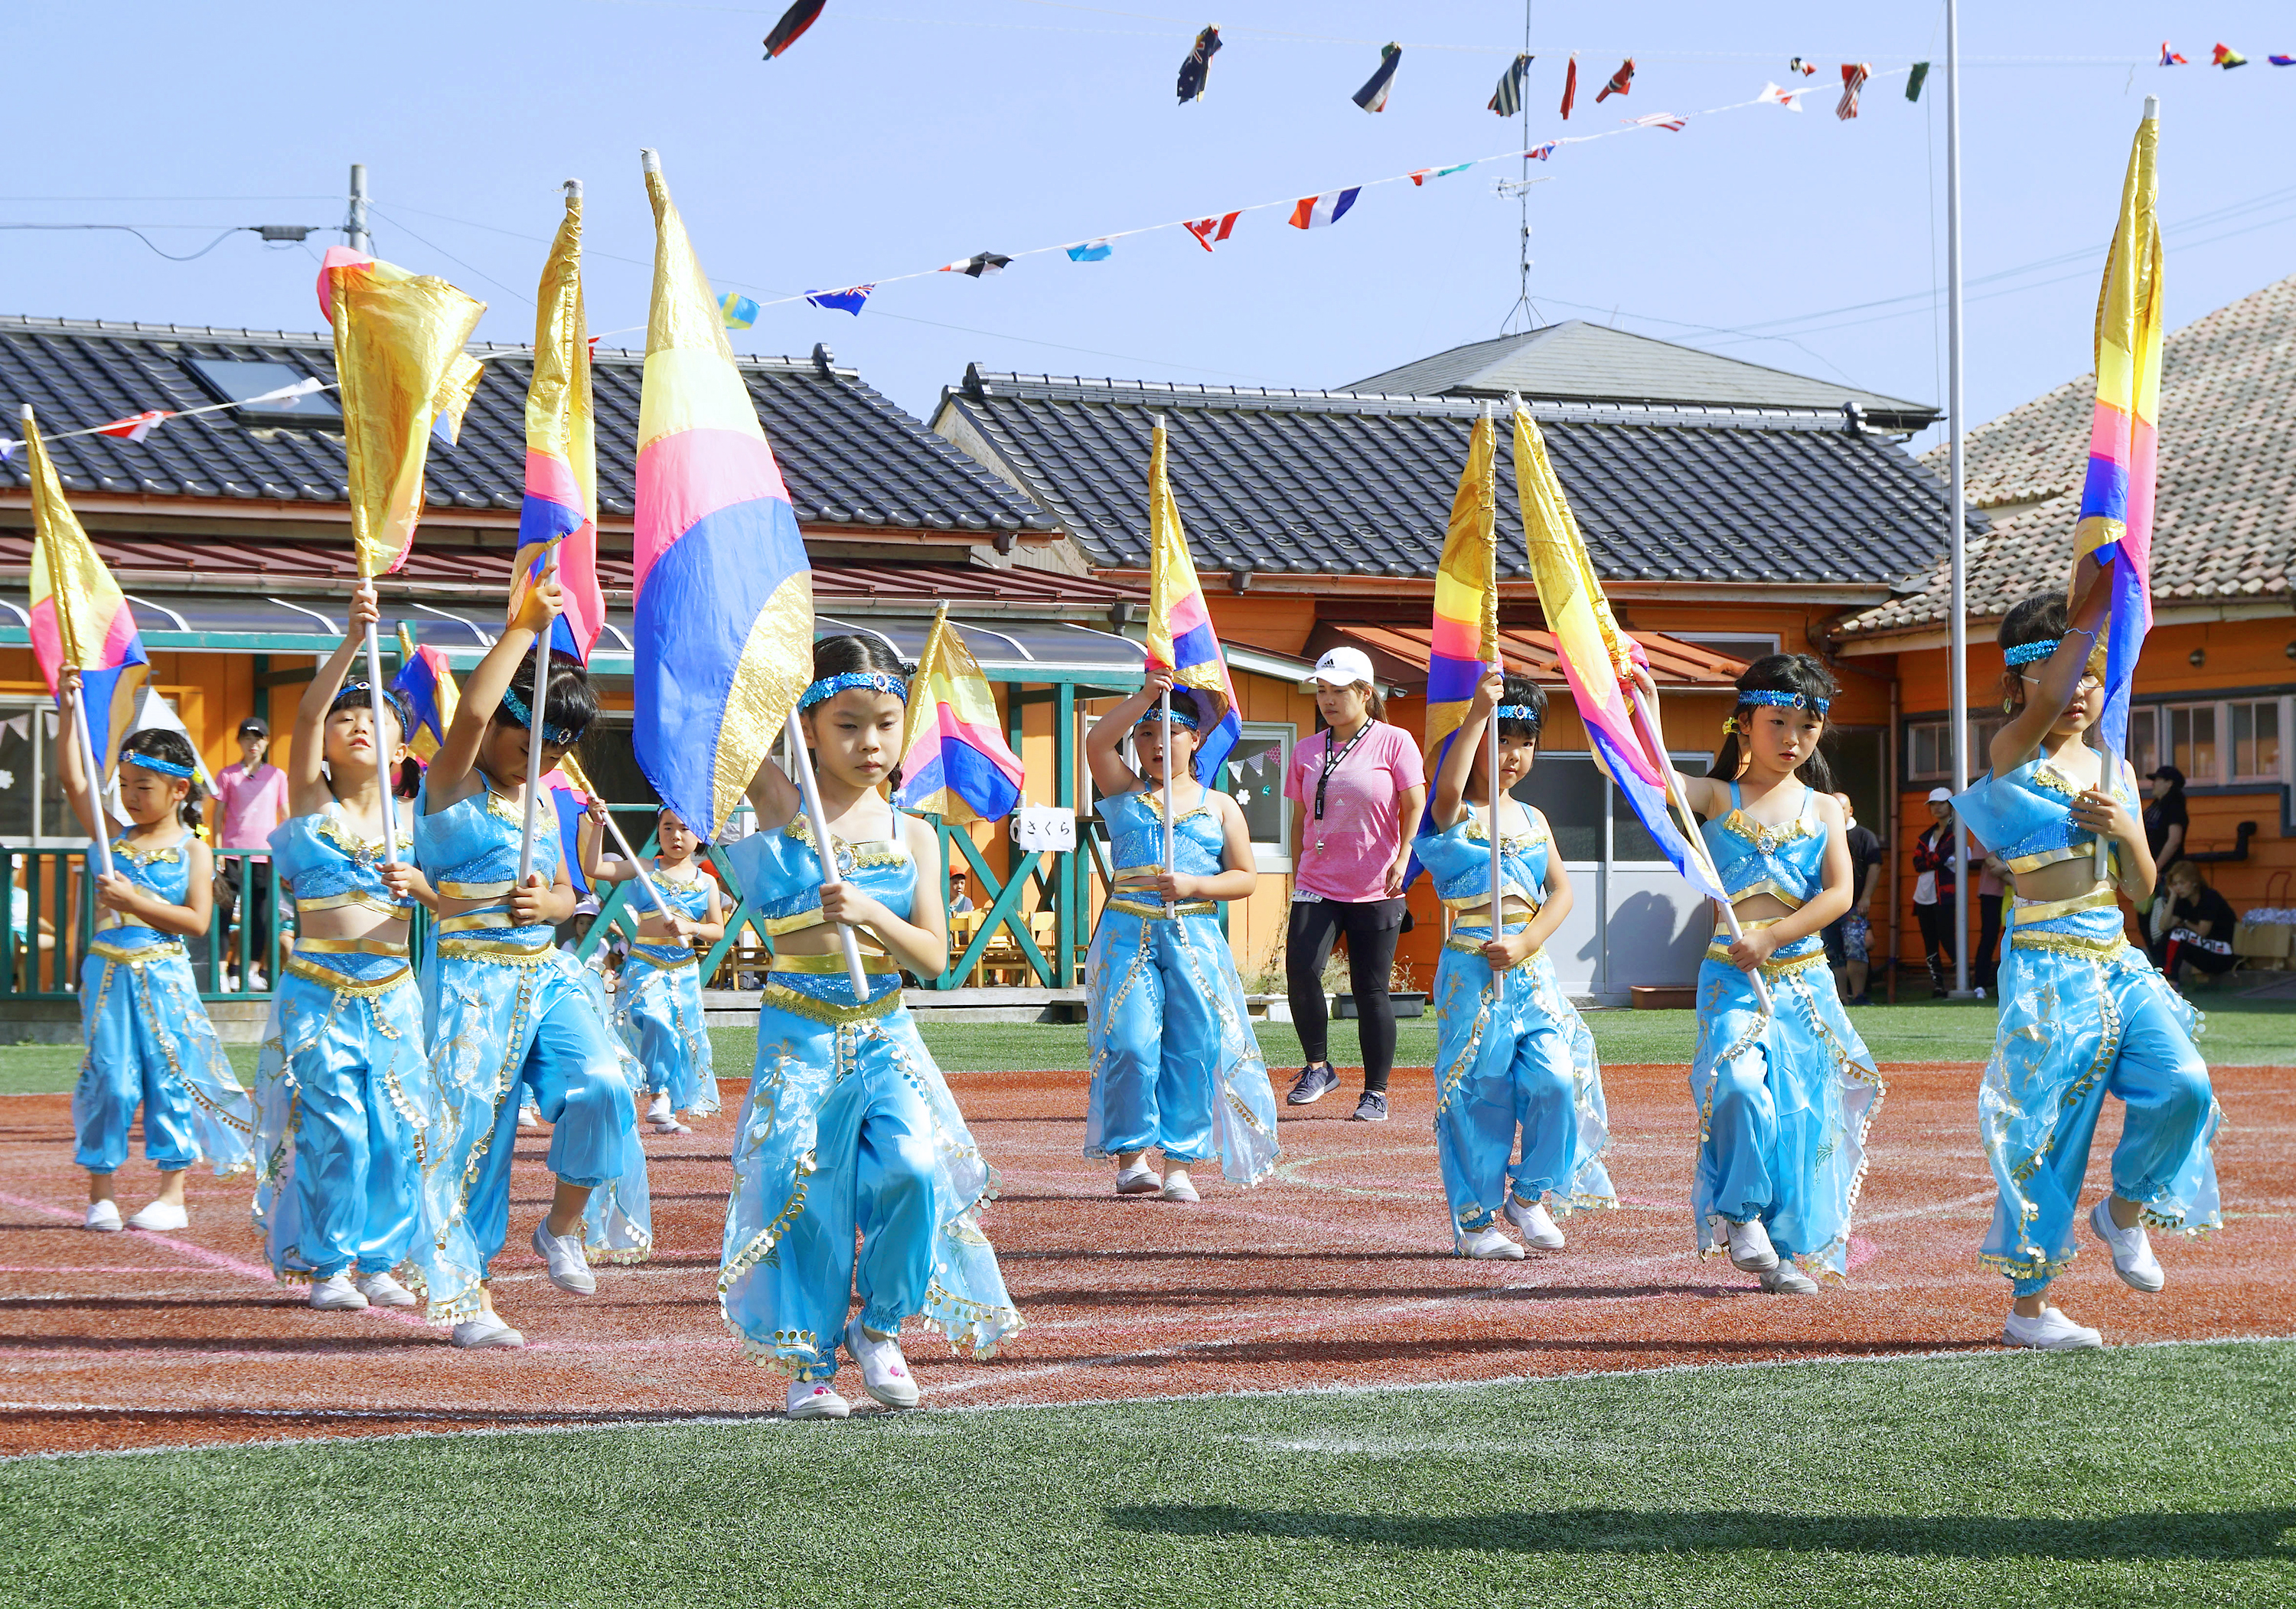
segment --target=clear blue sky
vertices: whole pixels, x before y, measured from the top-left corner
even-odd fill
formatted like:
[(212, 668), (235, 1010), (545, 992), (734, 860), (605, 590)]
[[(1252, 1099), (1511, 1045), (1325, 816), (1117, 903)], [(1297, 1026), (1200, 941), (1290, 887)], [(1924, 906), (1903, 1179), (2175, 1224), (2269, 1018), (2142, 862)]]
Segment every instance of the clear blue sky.
[[(1261, 202), (1519, 147), (1518, 129), (1482, 108), (1524, 28), (1521, 4), (1240, 0), (1200, 15), (1157, 0), (1062, 5), (1037, 0), (839, 0), (783, 59), (764, 62), (758, 45), (780, 7), (619, 0), (348, 7), (235, 0), (226, 5), (10, 6), (0, 12), (2, 221), (166, 225), (152, 238), (186, 253), (233, 224), (340, 224), (348, 164), (369, 164), (378, 254), (452, 279), (491, 304), (482, 337), (530, 340), (532, 291), (563, 177), (587, 181), (593, 329), (644, 323), (652, 238), (636, 152), (657, 146), (708, 272), (760, 300)], [(1828, 85), (1799, 117), (1766, 105), (1561, 151), (1532, 194), (1533, 296), (1544, 321), (1580, 316), (1923, 402), (1943, 398), (1943, 110), (1940, 77), (1910, 106), (1899, 76), (1882, 76), (1855, 123), (1833, 117), (1839, 63), (1943, 57), (1943, 4), (1537, 4), (1529, 92), (1533, 140), (1618, 128), (1620, 116), (1696, 111), (1748, 99), (1803, 54)], [(2296, 53), (2296, 7), (2286, 4), (2014, 5), (1970, 3), (1964, 16), (1967, 271), (1972, 280), (2079, 250), (2070, 263), (1972, 286), (1969, 415), (1981, 421), (2086, 370), (2100, 258), (2144, 94), (2162, 94), (2169, 310), (2177, 325), (2296, 270), (2296, 70), (2267, 65), (2267, 52)], [(1035, 256), (984, 282), (942, 275), (885, 286), (858, 319), (797, 304), (767, 309), (738, 349), (803, 355), (818, 341), (921, 415), (965, 366), (1322, 389), (1499, 330), (1516, 296), (1515, 202), (1492, 193), (1497, 168), (1371, 190), (1337, 227), (1305, 234), (1261, 211), (1212, 257), (1177, 231), (1120, 242), (1107, 262)], [(234, 236), (195, 262), (167, 262), (127, 234), (0, 231), (0, 312), (298, 330), (318, 328), (312, 250)], [(1226, 34), (1205, 102), (1177, 108), (1172, 83), (1194, 28), (1210, 20)], [(1370, 117), (1349, 101), (1390, 37), (1407, 46), (1388, 110)], [(1631, 97), (1595, 104), (1595, 92), (1626, 53), (1640, 63)], [(1565, 58), (1580, 55), (1578, 108), (1567, 126), (1554, 116)], [(2251, 59), (2232, 73), (2204, 65), (2219, 37)], [(2164, 32), (2194, 65), (2164, 71), (2150, 64)]]

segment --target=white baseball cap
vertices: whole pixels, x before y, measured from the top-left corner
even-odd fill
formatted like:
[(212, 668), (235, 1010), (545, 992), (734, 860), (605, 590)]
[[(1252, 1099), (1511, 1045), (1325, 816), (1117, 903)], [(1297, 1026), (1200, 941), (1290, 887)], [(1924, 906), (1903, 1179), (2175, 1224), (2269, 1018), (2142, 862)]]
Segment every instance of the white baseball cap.
[(1343, 646), (1330, 650), (1318, 661), (1313, 673), (1313, 679), (1330, 685), (1341, 686), (1361, 683), (1376, 684), (1376, 676), (1374, 667), (1366, 653), (1357, 648)]
[(1932, 788), (1927, 797), (1929, 803), (1950, 802), (1954, 797), (1950, 790), (1942, 786)]

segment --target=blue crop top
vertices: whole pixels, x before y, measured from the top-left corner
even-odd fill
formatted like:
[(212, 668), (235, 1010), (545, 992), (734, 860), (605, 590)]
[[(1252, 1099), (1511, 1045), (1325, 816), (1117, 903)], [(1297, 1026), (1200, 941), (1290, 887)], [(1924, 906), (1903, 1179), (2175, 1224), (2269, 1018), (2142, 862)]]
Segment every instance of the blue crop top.
[[(365, 841), (342, 815), (339, 803), (332, 800), (323, 811), (290, 818), (271, 834), (268, 841), (299, 915), (351, 905), (404, 920), (415, 908), (414, 900), (394, 901), (378, 872), (385, 847), (378, 841)], [(405, 940), (374, 937), (355, 940), (322, 939), (306, 934), (298, 940), (295, 961), (359, 981), (374, 981), (406, 966)]]
[[(652, 883), (673, 910), (696, 924), (707, 918), (711, 887), (704, 874), (696, 871), (691, 882), (676, 882), (665, 875), (657, 859), (651, 872)], [(693, 950), (686, 945), (633, 942), (631, 954), (660, 965), (679, 965), (693, 959)], [(656, 915), (652, 901), (639, 889), (630, 908), (641, 918)]]
[[(2094, 856), (2096, 834), (2073, 823), (2070, 811), (2079, 787), (2054, 768), (2042, 755), (1997, 778), (1988, 774), (1952, 801), (1960, 822), (2016, 874), (2062, 861)], [(2112, 792), (2132, 809), (2137, 798), (2133, 769), (2124, 759), (2120, 764)]]
[[(1106, 824), (1111, 839), (1111, 865), (1119, 882), (1128, 882), (1136, 887), (1161, 874), (1163, 860), (1163, 812), (1160, 791), (1146, 789), (1101, 799), (1095, 809)], [(1181, 809), (1175, 824), (1175, 871), (1186, 875), (1217, 875), (1225, 870), (1226, 830), (1205, 794), (1196, 804)], [(1122, 874), (1136, 874), (1128, 880)]]
[[(1455, 909), (1488, 905), (1490, 874), (1489, 835), (1485, 814), (1471, 811), (1446, 830), (1423, 833), (1414, 841), (1414, 852), (1432, 876), (1440, 899)], [(1513, 800), (1524, 828), (1502, 835), (1502, 866), (1507, 894), (1522, 896), (1536, 912), (1545, 902), (1551, 837), (1542, 816)]]
[(1805, 785), (1804, 802), (1792, 821), (1774, 827), (1755, 823), (1744, 817), (1740, 784), (1729, 784), (1732, 809), (1726, 817), (1702, 823), (1702, 833), (1732, 904), (1756, 894), (1769, 894), (1791, 908), (1798, 908), (1822, 891), (1828, 829), (1816, 813), (1816, 791)]
[[(189, 886), (189, 848), (194, 837), (188, 830), (174, 846), (139, 852), (127, 845), (124, 839), (112, 841), (111, 850), (114, 870), (138, 889), (174, 905), (184, 905)], [(105, 943), (130, 951), (153, 946), (180, 946), (180, 935), (162, 932), (134, 922), (123, 913), (98, 908), (98, 931)]]
[[(414, 804), (413, 847), (415, 861), (440, 896), (453, 899), (489, 899), (490, 905), (438, 921), (434, 929), (440, 938), (548, 948), (554, 936), (550, 924), (509, 927), (507, 899), (517, 880), (523, 812), (488, 788), (434, 813), (427, 809), (427, 784)], [(555, 810), (545, 809), (537, 810), (533, 867), (546, 877), (556, 872), (562, 858)]]
[[(763, 925), (769, 936), (780, 935), (822, 924), (819, 891), (824, 879), (809, 820), (802, 811), (781, 830), (753, 833), (724, 850), (737, 875), (745, 899), (764, 913)], [(911, 918), (919, 870), (905, 842), (897, 838), (854, 842), (835, 837), (832, 843), (840, 881), (856, 884), (905, 922)], [(865, 951), (873, 942), (865, 930), (857, 934)]]

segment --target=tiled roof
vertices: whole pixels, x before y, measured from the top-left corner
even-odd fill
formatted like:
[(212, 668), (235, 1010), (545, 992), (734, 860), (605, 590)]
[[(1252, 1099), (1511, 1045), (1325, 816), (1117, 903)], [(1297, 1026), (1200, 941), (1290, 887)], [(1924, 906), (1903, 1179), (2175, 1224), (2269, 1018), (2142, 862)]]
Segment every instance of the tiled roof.
[[(817, 349), (815, 361), (746, 357), (740, 364), (802, 523), (964, 530), (1051, 530), (1048, 517)], [(12, 435), (21, 402), (31, 402), (45, 434), (92, 426), (150, 409), (187, 409), (219, 401), (185, 364), (193, 357), (269, 361), (331, 382), (335, 379), (330, 336), (0, 316), (0, 428)], [(67, 489), (194, 497), (342, 504), (348, 497), (341, 439), (320, 431), (250, 427), (228, 410), (166, 423), (138, 445), (96, 435), (54, 442), (52, 451)], [(428, 455), (427, 495), (430, 508), (517, 511), (522, 500), (525, 393), (532, 367), (529, 348), (480, 344), (471, 349), (488, 367), (455, 447), (434, 441)], [(594, 369), (600, 505), (606, 516), (631, 516), (643, 353), (599, 349)], [(0, 464), (0, 488), (27, 484), (21, 454)]]
[[(1628, 634), (1644, 648), (1654, 680), (1667, 690), (1719, 691), (1732, 689), (1748, 661), (1660, 633), (1646, 630)], [(1397, 665), (1418, 674), (1422, 687), (1433, 653), (1431, 626), (1385, 626), (1352, 623), (1320, 631), (1311, 646), (1327, 652), (1333, 644), (1348, 643), (1365, 649), (1383, 674)], [(1502, 653), (1509, 669), (1546, 683), (1561, 684), (1566, 677), (1554, 635), (1546, 630), (1502, 626), (1499, 635)]]
[[(2291, 553), (2296, 550), (2296, 278), (2291, 276), (2169, 334), (2164, 346), (2157, 490), (2151, 572), (2156, 604), (2291, 598)], [(2094, 375), (2085, 375), (1970, 431), (1964, 448), (1964, 474), (1972, 505), (2014, 510), (1997, 519), (1989, 538), (1969, 545), (1967, 593), (1973, 620), (1995, 619), (2031, 592), (2063, 586), (2070, 566), (2072, 533), (2087, 466), (2095, 390)], [(1950, 616), (1949, 575), (1941, 562), (1919, 578), (1919, 590), (1849, 618), (1838, 629), (1846, 637), (1942, 625)], [(1923, 462), (1943, 475), (1947, 448), (1925, 454)]]
[(1462, 346), (1356, 382), (1346, 391), (1420, 396), (1503, 396), (1511, 392), (1538, 399), (1775, 406), (1838, 410), (1852, 402), (1865, 409), (1877, 428), (1911, 431), (1926, 427), (1938, 415), (1938, 408), (1821, 381), (1579, 320), (1569, 321)]
[[(1468, 400), (1270, 390), (986, 374), (975, 368), (944, 399), (936, 428), (996, 456), (1038, 505), (1054, 510), (1095, 565), (1133, 570), (1146, 565), (1146, 480), (1152, 415), (1168, 416), (1172, 481), (1198, 566), (1217, 571), (1431, 578), (1478, 404)], [(1602, 577), (1613, 580), (1881, 584), (1924, 567), (1941, 547), (1942, 489), (1931, 474), (1888, 438), (1856, 430), (1841, 410), (1531, 404)], [(1498, 453), (1503, 550), (1522, 553), (1510, 451)], [(1506, 574), (1524, 574), (1521, 562), (1502, 557)]]

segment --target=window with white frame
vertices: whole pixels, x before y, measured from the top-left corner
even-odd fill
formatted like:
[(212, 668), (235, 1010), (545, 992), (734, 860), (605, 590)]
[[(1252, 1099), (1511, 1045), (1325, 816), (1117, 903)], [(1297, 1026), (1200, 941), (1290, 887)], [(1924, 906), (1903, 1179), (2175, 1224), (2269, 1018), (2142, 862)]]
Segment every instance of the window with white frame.
[(2227, 703), (2230, 771), (2233, 781), (2279, 782), (2284, 776), (2281, 699), (2234, 701)]
[(1259, 869), (1264, 872), (1291, 870), (1289, 831), (1291, 801), (1284, 795), (1283, 782), (1297, 730), (1291, 723), (1243, 723), (1241, 737), (1226, 759), (1225, 789), (1238, 801), (1250, 833)]
[[(1905, 782), (1933, 784), (1950, 780), (1953, 773), (1952, 735), (1949, 722), (1939, 720), (1911, 722), (1907, 727), (1907, 753)], [(1972, 779), (1982, 776), (1988, 768), (1990, 741), (2005, 723), (2000, 717), (1969, 718), (1968, 767)]]
[(53, 701), (44, 698), (0, 699), (0, 840), (20, 846), (83, 843), (86, 836), (64, 800), (56, 765), (56, 714)]

